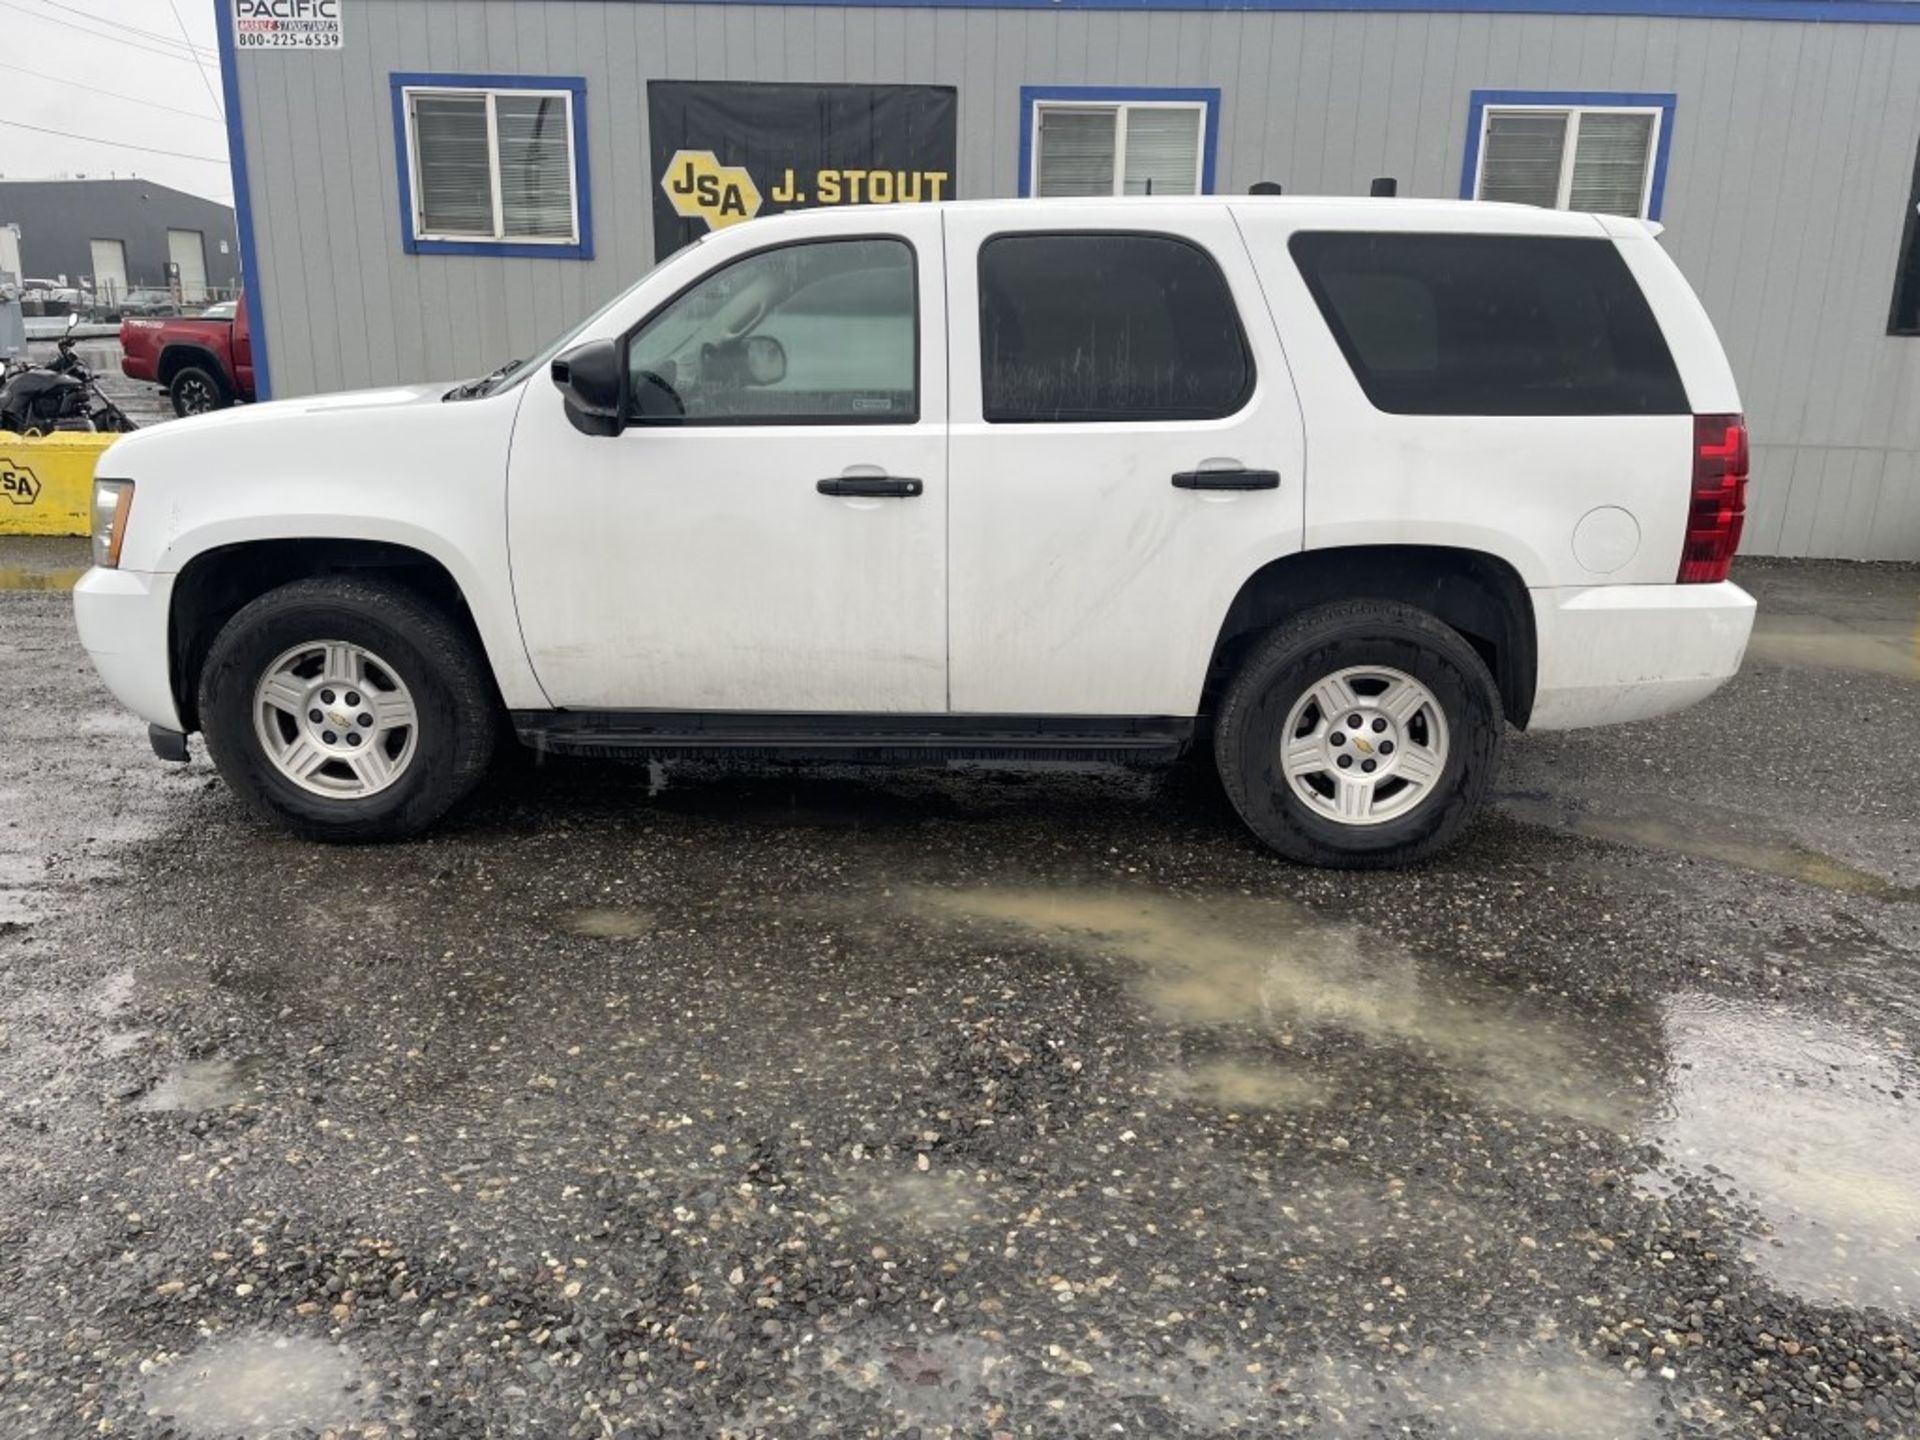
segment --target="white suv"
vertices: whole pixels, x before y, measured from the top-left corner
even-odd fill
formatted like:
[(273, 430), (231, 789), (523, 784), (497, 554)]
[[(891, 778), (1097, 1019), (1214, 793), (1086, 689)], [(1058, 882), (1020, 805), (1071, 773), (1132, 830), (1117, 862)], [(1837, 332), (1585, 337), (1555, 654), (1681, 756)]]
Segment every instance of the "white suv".
[(1739, 668), (1755, 605), (1725, 578), (1745, 507), (1746, 439), (1733, 377), (1707, 316), (1645, 224), (1487, 203), (1207, 198), (984, 202), (797, 212), (726, 229), (673, 256), (540, 356), (462, 386), (414, 386), (248, 407), (136, 433), (106, 452), (96, 492), (96, 564), (75, 591), (79, 631), (103, 678), (175, 760), (198, 729), (227, 781), (269, 815), (315, 839), (378, 839), (421, 831), (476, 785), (505, 726), (538, 750), (622, 756), (739, 755), (916, 761), (1021, 757), (1168, 760), (1206, 743), (1241, 817), (1275, 851), (1319, 864), (1386, 865), (1420, 858), (1455, 837), (1488, 789), (1507, 722), (1540, 730), (1644, 719), (1699, 701)]

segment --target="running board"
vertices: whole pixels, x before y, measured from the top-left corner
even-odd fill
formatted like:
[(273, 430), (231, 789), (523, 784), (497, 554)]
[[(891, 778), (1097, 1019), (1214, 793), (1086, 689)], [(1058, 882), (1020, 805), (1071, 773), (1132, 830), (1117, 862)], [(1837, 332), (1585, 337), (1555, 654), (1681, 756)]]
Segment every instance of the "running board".
[(587, 757), (644, 759), (692, 756), (883, 763), (926, 763), (953, 760), (1053, 760), (1158, 763), (1176, 760), (1192, 739), (1194, 720), (1171, 717), (1104, 717), (927, 715), (564, 710), (510, 712), (519, 740), (538, 751)]

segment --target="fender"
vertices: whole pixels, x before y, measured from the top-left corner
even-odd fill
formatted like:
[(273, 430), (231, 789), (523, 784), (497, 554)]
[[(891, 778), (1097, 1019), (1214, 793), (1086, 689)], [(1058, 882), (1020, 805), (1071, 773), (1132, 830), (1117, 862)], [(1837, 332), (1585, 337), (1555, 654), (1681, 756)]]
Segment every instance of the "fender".
[(238, 407), (198, 417), (189, 425), (151, 427), (118, 441), (101, 466), (102, 475), (132, 480), (135, 487), (121, 563), (129, 571), (174, 574), (208, 551), (260, 541), (377, 541), (414, 550), (446, 569), (467, 603), (503, 699), (513, 708), (540, 708), (547, 704), (520, 639), (510, 577), (505, 510), (506, 458), (521, 392), (443, 404), (447, 385), (421, 385)]
[(449, 544), (443, 534), (406, 521), (362, 515), (352, 517), (324, 514), (279, 514), (236, 517), (184, 533), (162, 554), (161, 572), (179, 574), (195, 560), (213, 552), (260, 542), (367, 542), (389, 544), (416, 552), (439, 565), (453, 580), (466, 602), (503, 701), (511, 709), (545, 708), (550, 704), (530, 665), (509, 600), (504, 607), (497, 600), (504, 583), (498, 577), (490, 583), (473, 556)]

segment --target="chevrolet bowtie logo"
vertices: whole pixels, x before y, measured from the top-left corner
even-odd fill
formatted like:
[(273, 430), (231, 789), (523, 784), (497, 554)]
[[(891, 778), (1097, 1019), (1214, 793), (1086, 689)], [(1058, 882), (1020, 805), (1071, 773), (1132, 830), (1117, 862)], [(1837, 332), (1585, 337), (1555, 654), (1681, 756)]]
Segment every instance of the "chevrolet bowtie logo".
[(1364, 739), (1356, 737), (1353, 743), (1356, 749), (1365, 754), (1373, 754), (1373, 747), (1370, 742)]
[(349, 719), (342, 715), (329, 711), (327, 717), (330, 723), (337, 728), (344, 729), (351, 728)]

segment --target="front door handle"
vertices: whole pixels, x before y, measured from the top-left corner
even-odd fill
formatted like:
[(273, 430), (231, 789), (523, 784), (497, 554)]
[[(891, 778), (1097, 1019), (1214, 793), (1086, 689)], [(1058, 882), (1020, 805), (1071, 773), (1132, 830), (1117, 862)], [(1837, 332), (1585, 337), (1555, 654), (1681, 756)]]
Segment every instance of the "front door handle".
[(919, 478), (884, 476), (839, 476), (820, 479), (816, 483), (816, 490), (823, 495), (854, 497), (887, 497), (912, 498), (920, 496), (925, 488)]
[(1264, 469), (1222, 469), (1178, 472), (1172, 476), (1172, 486), (1186, 490), (1247, 491), (1277, 489), (1280, 485), (1280, 472)]

